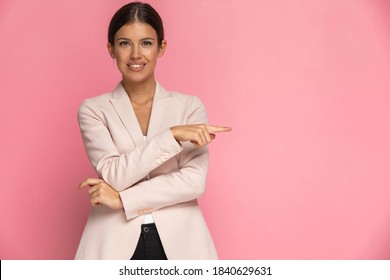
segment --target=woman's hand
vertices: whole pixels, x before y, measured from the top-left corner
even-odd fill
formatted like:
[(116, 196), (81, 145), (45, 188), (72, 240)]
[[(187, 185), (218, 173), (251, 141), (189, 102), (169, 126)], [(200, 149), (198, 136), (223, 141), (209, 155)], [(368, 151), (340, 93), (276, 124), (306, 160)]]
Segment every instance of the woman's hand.
[(86, 186), (90, 186), (89, 191), (88, 189), (89, 194), (90, 202), (92, 206), (97, 207), (101, 205), (104, 205), (112, 209), (122, 209), (123, 205), (119, 193), (104, 181), (102, 179), (92, 178), (88, 178), (79, 185), (79, 189), (80, 189)]
[(177, 141), (190, 141), (194, 146), (199, 147), (206, 145), (212, 142), (216, 137), (215, 133), (220, 132), (227, 132), (233, 129), (229, 127), (215, 126), (204, 124), (197, 124), (195, 125), (187, 125), (177, 126), (171, 127), (172, 134)]

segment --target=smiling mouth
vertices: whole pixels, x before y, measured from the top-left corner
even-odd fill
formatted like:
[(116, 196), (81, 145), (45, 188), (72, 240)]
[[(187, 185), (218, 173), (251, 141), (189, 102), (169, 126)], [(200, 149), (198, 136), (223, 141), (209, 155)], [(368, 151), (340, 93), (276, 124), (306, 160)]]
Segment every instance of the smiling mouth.
[(146, 64), (137, 64), (133, 63), (135, 64), (127, 64), (127, 67), (131, 70), (135, 71), (139, 71), (143, 69), (144, 68)]

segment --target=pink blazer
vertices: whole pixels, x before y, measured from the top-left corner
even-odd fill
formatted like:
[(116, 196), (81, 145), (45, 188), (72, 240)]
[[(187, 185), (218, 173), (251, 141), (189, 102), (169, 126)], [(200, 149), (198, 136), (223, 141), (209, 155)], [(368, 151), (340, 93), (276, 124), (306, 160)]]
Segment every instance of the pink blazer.
[(136, 247), (140, 233), (140, 227), (147, 213), (152, 213), (166, 254), (168, 259), (218, 259), (217, 252), (196, 199), (204, 193), (208, 166), (208, 152), (206, 147), (198, 148), (187, 142), (179, 144), (171, 134), (170, 127), (177, 125), (207, 123), (207, 117), (205, 108), (197, 97), (167, 91), (157, 83), (148, 130), (148, 141), (144, 143), (143, 135), (128, 96), (120, 82), (113, 92), (85, 100), (79, 108), (78, 117), (81, 132), (88, 157), (99, 176), (119, 192), (124, 206), (124, 210), (113, 210), (106, 207), (92, 207), (76, 254), (76, 259), (130, 259)]

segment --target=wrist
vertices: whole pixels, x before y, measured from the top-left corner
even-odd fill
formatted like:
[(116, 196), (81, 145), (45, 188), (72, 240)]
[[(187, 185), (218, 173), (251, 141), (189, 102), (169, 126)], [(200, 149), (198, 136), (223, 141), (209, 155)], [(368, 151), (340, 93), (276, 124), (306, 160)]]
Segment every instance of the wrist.
[(118, 191), (118, 195), (117, 193), (118, 196), (116, 200), (115, 207), (117, 209), (124, 209), (124, 206), (120, 195)]
[(171, 127), (170, 130), (173, 137), (180, 146), (182, 146), (182, 145), (177, 135), (177, 128), (175, 127)]
[(176, 132), (176, 127), (171, 127), (170, 130), (172, 134), (172, 135), (177, 141)]

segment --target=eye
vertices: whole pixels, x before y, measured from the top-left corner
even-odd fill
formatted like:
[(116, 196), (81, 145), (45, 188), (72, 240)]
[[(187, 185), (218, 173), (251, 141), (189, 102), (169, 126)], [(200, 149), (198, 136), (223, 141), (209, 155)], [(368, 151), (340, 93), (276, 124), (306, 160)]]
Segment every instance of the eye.
[(150, 41), (143, 41), (142, 44), (142, 46), (147, 47), (151, 46), (153, 43)]
[(121, 47), (126, 47), (130, 46), (130, 43), (127, 41), (120, 41), (119, 44)]

